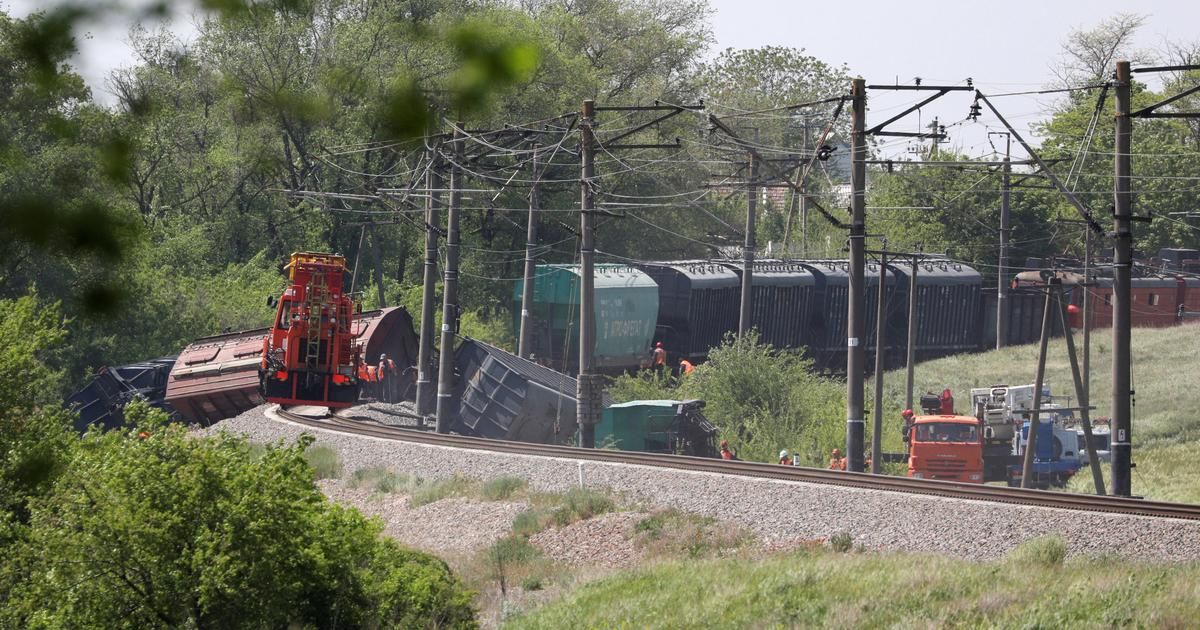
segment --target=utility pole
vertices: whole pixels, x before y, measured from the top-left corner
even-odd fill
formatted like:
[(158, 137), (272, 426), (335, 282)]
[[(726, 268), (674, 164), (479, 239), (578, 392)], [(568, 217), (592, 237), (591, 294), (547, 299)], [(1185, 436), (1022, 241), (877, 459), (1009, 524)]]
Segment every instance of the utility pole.
[(752, 288), (756, 241), (755, 237), (758, 187), (758, 163), (755, 156), (752, 152), (748, 157), (748, 167), (749, 173), (747, 203), (746, 227), (743, 250), (743, 263), (741, 285), (739, 326), (738, 331), (740, 337), (746, 335), (752, 327), (752, 311), (753, 295)]
[(882, 405), (883, 392), (885, 317), (887, 261), (887, 253), (880, 251), (879, 256), (879, 281), (877, 299), (877, 312), (874, 379), (873, 426), (871, 446), (871, 474), (880, 474), (881, 466)]
[(1089, 465), (1092, 473), (1094, 486), (1098, 495), (1106, 494), (1100, 463), (1096, 450), (1090, 418), (1090, 404), (1077, 359), (1076, 351), (1067, 311), (1067, 302), (1064, 298), (1061, 284), (1055, 285), (1060, 317), (1063, 327), (1076, 395), (1079, 402), (1081, 423), (1084, 432), (1085, 444), (1089, 459)]
[(439, 359), (439, 378), (436, 411), (436, 429), (438, 433), (448, 433), (451, 421), (453, 389), (455, 384), (454, 373), (454, 340), (459, 327), (458, 278), (460, 241), (459, 220), (461, 205), (462, 174), (460, 165), (463, 158), (463, 141), (461, 133), (462, 124), (458, 123), (453, 131), (452, 150), (454, 158), (450, 179), (450, 198), (447, 216), (446, 261), (444, 276), (441, 336)]
[(1114, 221), (1113, 308), (1112, 420), (1111, 453), (1112, 493), (1118, 496), (1131, 495), (1131, 356), (1131, 319), (1132, 213), (1132, 198), (1130, 185), (1131, 167), (1131, 85), (1130, 62), (1120, 60), (1116, 65), (1116, 104)]
[(599, 391), (594, 391), (600, 384), (593, 374), (595, 336), (594, 277), (594, 238), (593, 229), (594, 193), (594, 100), (584, 100), (580, 119), (581, 149), (580, 273), (581, 288), (580, 301), (580, 330), (579, 369), (577, 385), (577, 422), (580, 434), (580, 446), (584, 448), (595, 448), (595, 425), (599, 419)]
[(915, 253), (912, 257), (912, 271), (909, 277), (909, 287), (907, 325), (906, 389), (906, 404), (905, 409), (912, 410), (914, 401), (914, 379), (916, 335), (917, 325), (917, 277), (919, 266), (919, 257)]
[(1055, 305), (1055, 299), (1061, 284), (1061, 278), (1049, 278), (1044, 307), (1038, 359), (1035, 377), (1035, 387), (1031, 413), (1029, 421), (1029, 429), (1023, 459), (1021, 488), (1031, 488), (1033, 472), (1033, 462), (1035, 455), (1045, 370), (1045, 366), (1049, 339), (1052, 325), (1051, 321), (1052, 309)]
[(421, 321), (419, 337), (417, 390), (416, 395), (416, 413), (422, 418), (421, 422), (435, 411), (435, 390), (432, 378), (433, 362), (433, 344), (435, 320), (435, 291), (437, 268), (438, 242), (437, 224), (441, 198), (442, 179), (439, 171), (440, 161), (437, 146), (430, 149), (430, 163), (426, 179), (427, 194), (425, 218), (425, 243)]
[(518, 347), (518, 355), (528, 359), (532, 350), (530, 341), (532, 311), (534, 296), (534, 281), (536, 262), (534, 254), (537, 239), (540, 203), (540, 174), (538, 170), (538, 145), (534, 142), (531, 162), (532, 184), (529, 199), (529, 214), (527, 220), (527, 231), (522, 291), (521, 314)]
[(1006, 138), (1006, 149), (1004, 163), (1002, 169), (1001, 205), (1000, 218), (1000, 246), (997, 285), (997, 307), (995, 348), (1000, 349), (1007, 345), (1009, 322), (1009, 308), (1008, 304), (1009, 286), (1008, 273), (1009, 261), (1009, 244), (1011, 228), (1010, 209), (1011, 169), (1011, 134), (1003, 132)]
[(1087, 401), (1081, 401), (1081, 406), (1087, 406), (1090, 402), (1090, 331), (1093, 323), (1092, 318), (1093, 311), (1091, 305), (1092, 298), (1091, 263), (1091, 231), (1085, 228), (1084, 279), (1082, 295), (1083, 299), (1082, 309), (1083, 331), (1082, 367), (1084, 388), (1084, 394)]
[(865, 121), (866, 93), (865, 81), (860, 78), (853, 81), (851, 94), (852, 102), (852, 218), (849, 233), (849, 294), (847, 320), (847, 424), (846, 431), (847, 471), (863, 472), (864, 404), (864, 350), (863, 345), (865, 310), (864, 287), (865, 191), (866, 164)]

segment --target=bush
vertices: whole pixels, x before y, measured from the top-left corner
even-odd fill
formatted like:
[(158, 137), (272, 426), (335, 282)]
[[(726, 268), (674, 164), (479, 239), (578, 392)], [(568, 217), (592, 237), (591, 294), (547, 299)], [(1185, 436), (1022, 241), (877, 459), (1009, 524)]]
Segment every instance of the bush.
[(829, 540), (830, 546), (833, 551), (841, 553), (845, 553), (851, 551), (853, 548), (853, 537), (847, 532), (839, 532), (831, 536)]
[(490, 480), (484, 484), (481, 491), (484, 498), (491, 501), (496, 501), (508, 499), (520, 490), (524, 489), (528, 485), (525, 480), (513, 477), (503, 477)]
[(425, 554), (403, 549), (380, 536), (382, 526), (353, 510), (330, 503), (313, 484), (314, 471), (305, 458), (310, 436), (291, 446), (272, 445), (256, 456), (241, 437), (224, 434), (207, 438), (189, 438), (184, 427), (166, 424), (165, 414), (136, 401), (126, 408), (126, 417), (137, 425), (133, 430), (90, 433), (80, 441), (59, 480), (48, 494), (34, 499), (26, 535), (5, 548), (6, 566), (21, 567), (20, 573), (6, 571), (0, 627), (83, 627), (468, 627), (474, 625), (469, 594), (442, 561)]
[(365, 469), (358, 469), (353, 473), (349, 482), (350, 487), (355, 488), (369, 487), (378, 493), (388, 494), (400, 491), (411, 482), (408, 475), (396, 473), (384, 467), (374, 467)]
[(417, 507), (455, 496), (463, 496), (469, 493), (476, 483), (471, 480), (460, 476), (455, 476), (451, 478), (434, 481), (418, 485), (410, 496), (410, 506)]
[(1047, 567), (1063, 565), (1067, 551), (1067, 545), (1065, 540), (1061, 535), (1052, 534), (1028, 540), (1009, 552), (1008, 557), (1013, 562)]
[(343, 473), (343, 466), (336, 451), (326, 446), (311, 446), (304, 452), (304, 460), (314, 469), (315, 480), (328, 479), (340, 479)]
[(823, 465), (831, 448), (844, 445), (845, 385), (812, 373), (812, 361), (803, 357), (802, 351), (778, 350), (760, 342), (756, 331), (744, 336), (728, 335), (720, 346), (711, 350), (708, 361), (676, 386), (673, 380), (648, 371), (616, 378), (608, 391), (619, 402), (637, 399), (701, 399), (706, 401), (705, 414), (730, 441), (739, 444), (739, 457), (746, 460), (775, 461), (774, 456), (782, 447), (795, 450), (804, 464)]
[(615, 507), (613, 502), (606, 494), (599, 491), (575, 487), (563, 495), (561, 505), (554, 513), (554, 520), (559, 526), (567, 525), (574, 522), (588, 519), (596, 515), (612, 511)]

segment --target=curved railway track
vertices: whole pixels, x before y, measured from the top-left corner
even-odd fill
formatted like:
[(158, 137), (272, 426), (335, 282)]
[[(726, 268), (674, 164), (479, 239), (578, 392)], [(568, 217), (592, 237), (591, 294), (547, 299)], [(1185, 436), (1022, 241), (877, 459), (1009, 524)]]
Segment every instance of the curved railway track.
[(763, 479), (772, 479), (1019, 505), (1164, 518), (1200, 520), (1200, 505), (1150, 501), (1131, 498), (1089, 495), (917, 479), (800, 467), (791, 467), (760, 463), (634, 452), (546, 445), (452, 435), (385, 425), (369, 420), (356, 420), (345, 416), (353, 409), (333, 415), (313, 416), (274, 406), (267, 413), (284, 420), (312, 428), (381, 439), (493, 452), (555, 458), (640, 465), (697, 472), (707, 472)]

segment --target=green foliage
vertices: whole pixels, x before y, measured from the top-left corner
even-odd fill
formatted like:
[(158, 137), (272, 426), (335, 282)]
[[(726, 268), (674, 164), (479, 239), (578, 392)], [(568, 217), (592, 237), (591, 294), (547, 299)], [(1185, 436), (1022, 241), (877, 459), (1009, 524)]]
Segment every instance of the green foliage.
[(726, 523), (721, 523), (712, 518), (690, 514), (674, 509), (657, 511), (634, 524), (634, 543), (649, 556), (700, 558), (731, 551), (750, 541), (750, 536), (745, 532)]
[(1061, 566), (1065, 559), (1067, 551), (1066, 542), (1061, 535), (1053, 534), (1030, 539), (1026, 541), (1011, 551), (1007, 556), (1010, 561), (1017, 563), (1051, 567)]
[(830, 548), (834, 551), (840, 553), (845, 553), (853, 550), (853, 537), (847, 532), (837, 532), (831, 536), (829, 540)]
[(61, 352), (66, 333), (58, 303), (45, 304), (35, 296), (28, 296), (13, 300), (0, 300), (0, 542), (8, 536), (7, 527), (15, 522), (24, 523), (29, 517), (27, 501), (48, 491), (57, 476), (61, 473), (73, 445), (69, 417), (56, 397), (63, 376), (62, 371), (51, 368), (54, 358)]
[(553, 512), (555, 522), (561, 527), (577, 521), (589, 519), (594, 516), (612, 511), (615, 506), (613, 501), (606, 493), (588, 488), (573, 487), (561, 496), (561, 505)]
[(138, 428), (85, 436), (51, 491), (33, 500), (28, 534), (5, 550), (22, 572), (3, 582), (7, 603), (1, 625), (48, 627), (160, 627), (330, 625), (370, 626), (413, 625), (474, 626), (470, 598), (442, 561), (401, 548), (379, 537), (381, 526), (353, 511), (328, 503), (312, 483), (314, 472), (303, 457), (311, 437), (291, 446), (275, 445), (257, 453), (241, 439), (225, 434), (209, 438), (188, 438), (185, 428), (167, 424), (165, 414), (136, 402), (128, 406), (125, 414)]
[(327, 479), (340, 479), (343, 473), (343, 466), (336, 450), (326, 446), (310, 446), (304, 453), (304, 458), (307, 464), (313, 469), (316, 480)]
[(618, 401), (638, 399), (701, 399), (706, 401), (705, 415), (720, 428), (722, 437), (727, 439), (743, 460), (775, 461), (775, 454), (782, 448), (793, 450), (807, 465), (823, 465), (830, 449), (842, 443), (845, 388), (835, 381), (811, 373), (812, 362), (797, 351), (782, 351), (760, 342), (756, 331), (744, 337), (728, 336), (722, 344), (710, 352), (709, 361), (699, 367), (687, 378), (678, 380), (643, 373), (618, 377), (609, 392)]
[(375, 467), (355, 470), (348, 482), (351, 488), (357, 488), (368, 487), (379, 493), (388, 494), (401, 491), (410, 485), (410, 477), (405, 474), (396, 473), (384, 467)]
[(484, 483), (481, 489), (481, 493), (484, 498), (491, 501), (507, 500), (520, 491), (526, 488), (528, 484), (524, 479), (512, 477), (500, 477), (488, 481)]
[(419, 484), (410, 494), (409, 503), (413, 508), (456, 496), (468, 496), (476, 489), (477, 483), (467, 478), (455, 475), (454, 477)]
[(573, 487), (564, 494), (535, 494), (530, 497), (531, 508), (517, 515), (514, 519), (512, 527), (514, 534), (522, 536), (530, 536), (551, 527), (560, 527), (614, 510), (615, 504), (612, 498), (605, 492), (584, 488)]

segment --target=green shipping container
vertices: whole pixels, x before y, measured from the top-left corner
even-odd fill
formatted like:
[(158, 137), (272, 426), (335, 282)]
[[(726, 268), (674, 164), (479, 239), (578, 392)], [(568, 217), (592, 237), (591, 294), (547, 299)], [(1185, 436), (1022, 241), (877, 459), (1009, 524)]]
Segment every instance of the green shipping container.
[(643, 400), (612, 405), (603, 411), (602, 420), (595, 428), (595, 437), (597, 445), (612, 445), (621, 450), (647, 452), (670, 453), (673, 448), (673, 441), (670, 429), (677, 416), (677, 409), (681, 402), (670, 400)]
[[(614, 371), (637, 367), (648, 359), (658, 316), (658, 287), (648, 275), (627, 265), (601, 264), (595, 266), (594, 282), (595, 292), (596, 341), (594, 355), (596, 367)], [(579, 312), (579, 267), (574, 265), (538, 265), (535, 275), (532, 332), (532, 352), (538, 359), (563, 372), (576, 373), (578, 368)], [(517, 281), (514, 291), (514, 336), (519, 335), (523, 281)]]

